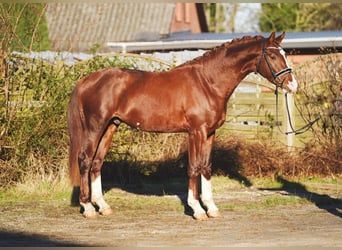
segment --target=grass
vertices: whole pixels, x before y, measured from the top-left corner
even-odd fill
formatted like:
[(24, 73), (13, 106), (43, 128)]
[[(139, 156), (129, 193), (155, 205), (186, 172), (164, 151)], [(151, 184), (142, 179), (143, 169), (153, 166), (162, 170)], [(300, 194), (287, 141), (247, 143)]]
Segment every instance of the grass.
[(42, 180), (40, 181), (36, 179), (29, 182), (27, 181), (23, 183), (19, 183), (15, 186), (0, 189), (0, 205), (10, 202), (21, 202), (38, 201), (59, 200), (66, 199), (70, 199), (71, 195), (71, 190), (68, 179), (63, 179), (57, 182), (53, 182), (50, 180)]
[(256, 210), (263, 210), (268, 208), (285, 207), (289, 207), (299, 206), (304, 204), (308, 204), (311, 202), (309, 202), (305, 199), (294, 196), (287, 196), (274, 195), (267, 197), (263, 197), (256, 199), (249, 199), (249, 201), (244, 201), (238, 200), (231, 203), (223, 203), (218, 205), (219, 209), (222, 211), (235, 211)]
[(261, 207), (267, 207), (286, 206), (300, 205), (303, 204), (308, 203), (308, 201), (306, 199), (294, 196), (285, 196), (275, 195), (273, 196), (268, 197), (261, 203)]
[[(222, 176), (213, 176), (212, 181), (214, 197), (217, 202), (219, 208), (224, 211), (245, 210), (251, 209), (256, 210), (286, 206), (299, 206), (312, 203), (318, 206), (331, 205), (338, 204), (338, 207), (342, 206), (342, 193), (341, 189), (342, 179), (316, 178), (311, 178), (291, 180), (266, 178), (253, 178), (250, 180), (253, 186), (247, 187), (239, 181)], [(171, 210), (176, 211), (185, 211), (179, 191), (182, 190), (183, 202), (186, 195), (187, 189), (186, 185), (187, 181), (176, 178), (169, 180), (167, 184), (148, 182), (144, 183), (132, 190), (125, 190), (125, 188), (113, 187), (104, 194), (106, 200), (115, 210), (135, 213), (138, 209), (142, 213), (146, 213)], [(59, 181), (46, 180), (34, 180), (12, 187), (0, 189), (0, 205), (7, 205), (15, 203), (44, 203), (48, 205), (50, 203), (61, 203), (61, 206), (69, 206), (69, 201), (71, 197), (72, 191), (68, 180), (65, 178)], [(164, 193), (159, 191), (166, 187), (170, 188)], [(172, 190), (176, 190), (178, 194), (172, 194)]]
[(134, 211), (132, 212), (139, 210), (142, 214), (145, 210), (148, 214), (152, 211), (166, 211), (170, 210), (177, 211), (181, 211), (183, 207), (181, 201), (175, 196), (167, 196), (145, 195), (143, 196), (135, 194), (129, 194), (120, 190), (116, 189), (110, 192), (106, 193), (105, 198), (108, 203), (111, 204), (116, 211), (124, 210), (125, 212), (130, 211)]

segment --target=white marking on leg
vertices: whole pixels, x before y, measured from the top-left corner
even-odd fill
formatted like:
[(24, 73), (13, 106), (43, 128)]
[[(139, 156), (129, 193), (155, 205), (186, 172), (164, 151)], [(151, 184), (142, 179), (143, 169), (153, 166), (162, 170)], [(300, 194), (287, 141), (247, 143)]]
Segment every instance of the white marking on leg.
[(217, 207), (214, 202), (212, 192), (212, 188), (211, 181), (206, 179), (202, 174), (201, 177), (201, 186), (202, 192), (201, 199), (204, 205), (205, 206), (206, 206), (208, 210), (207, 212), (208, 216), (212, 217), (216, 217), (219, 216), (218, 208)]
[(188, 197), (187, 201), (189, 206), (193, 209), (194, 213), (194, 215), (193, 215), (195, 219), (203, 219), (207, 217), (206, 214), (206, 213), (202, 207), (201, 206), (199, 202), (199, 200), (195, 199), (193, 192), (190, 188), (188, 191)]
[(99, 207), (99, 212), (101, 213), (106, 210), (109, 209), (110, 209), (110, 207), (105, 201), (102, 194), (102, 189), (101, 176), (99, 175), (91, 184), (91, 201)]
[(99, 175), (95, 180), (91, 182), (91, 201), (94, 202), (98, 202), (96, 201), (102, 198), (102, 189), (101, 176)]
[(94, 207), (91, 202), (84, 203), (80, 202), (80, 204), (83, 208), (84, 209), (83, 214), (84, 217), (87, 218), (95, 217), (97, 215)]

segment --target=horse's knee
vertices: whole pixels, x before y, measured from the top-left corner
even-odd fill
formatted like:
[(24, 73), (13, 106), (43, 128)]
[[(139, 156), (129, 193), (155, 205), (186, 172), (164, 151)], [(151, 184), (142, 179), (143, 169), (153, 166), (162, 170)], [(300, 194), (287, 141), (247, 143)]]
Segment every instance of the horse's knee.
[(94, 159), (91, 168), (90, 172), (91, 170), (91, 178), (94, 179), (100, 175), (101, 175), (101, 171), (103, 160), (99, 159)]
[(190, 164), (188, 167), (188, 169), (187, 173), (189, 178), (194, 178), (199, 176), (201, 172), (201, 169), (199, 165), (194, 165)]
[(211, 164), (206, 164), (208, 165), (204, 165), (196, 167), (190, 167), (189, 165), (188, 172), (187, 171), (189, 179), (190, 178), (193, 178), (201, 175), (205, 177), (207, 178), (205, 179), (210, 179), (211, 177), (212, 171)]
[(208, 180), (210, 180), (212, 172), (212, 165), (210, 161), (209, 163), (208, 163), (204, 165), (203, 166), (201, 169), (201, 175), (205, 177)]

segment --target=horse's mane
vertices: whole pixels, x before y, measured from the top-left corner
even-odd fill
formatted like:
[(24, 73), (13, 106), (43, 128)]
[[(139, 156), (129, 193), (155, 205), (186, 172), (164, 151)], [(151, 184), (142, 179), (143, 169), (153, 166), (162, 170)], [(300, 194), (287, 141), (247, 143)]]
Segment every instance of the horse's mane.
[(245, 44), (251, 41), (255, 41), (260, 40), (265, 38), (263, 36), (258, 35), (253, 37), (251, 36), (246, 36), (239, 38), (235, 38), (231, 41), (230, 42), (226, 42), (211, 49), (207, 51), (202, 55), (197, 57), (178, 66), (177, 67), (188, 65), (195, 64), (202, 59), (207, 57), (215, 53), (216, 53), (216, 51), (224, 49), (225, 50), (227, 49), (238, 45), (239, 46), (243, 44)]

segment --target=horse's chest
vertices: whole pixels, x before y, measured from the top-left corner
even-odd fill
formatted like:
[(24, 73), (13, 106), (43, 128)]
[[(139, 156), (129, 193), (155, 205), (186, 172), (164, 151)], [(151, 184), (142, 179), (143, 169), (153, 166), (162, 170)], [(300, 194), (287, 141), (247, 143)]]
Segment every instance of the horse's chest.
[(211, 118), (207, 119), (207, 125), (211, 130), (215, 130), (220, 127), (222, 126), (225, 121), (226, 113), (227, 112), (224, 111), (220, 112), (215, 112), (215, 114), (212, 114)]
[(203, 125), (207, 126), (208, 132), (212, 132), (221, 126), (222, 126), (225, 120), (226, 114), (224, 107), (220, 109), (216, 108), (217, 109), (203, 109), (197, 113), (195, 113), (191, 114), (188, 118), (190, 117), (190, 126), (193, 127), (199, 127)]

